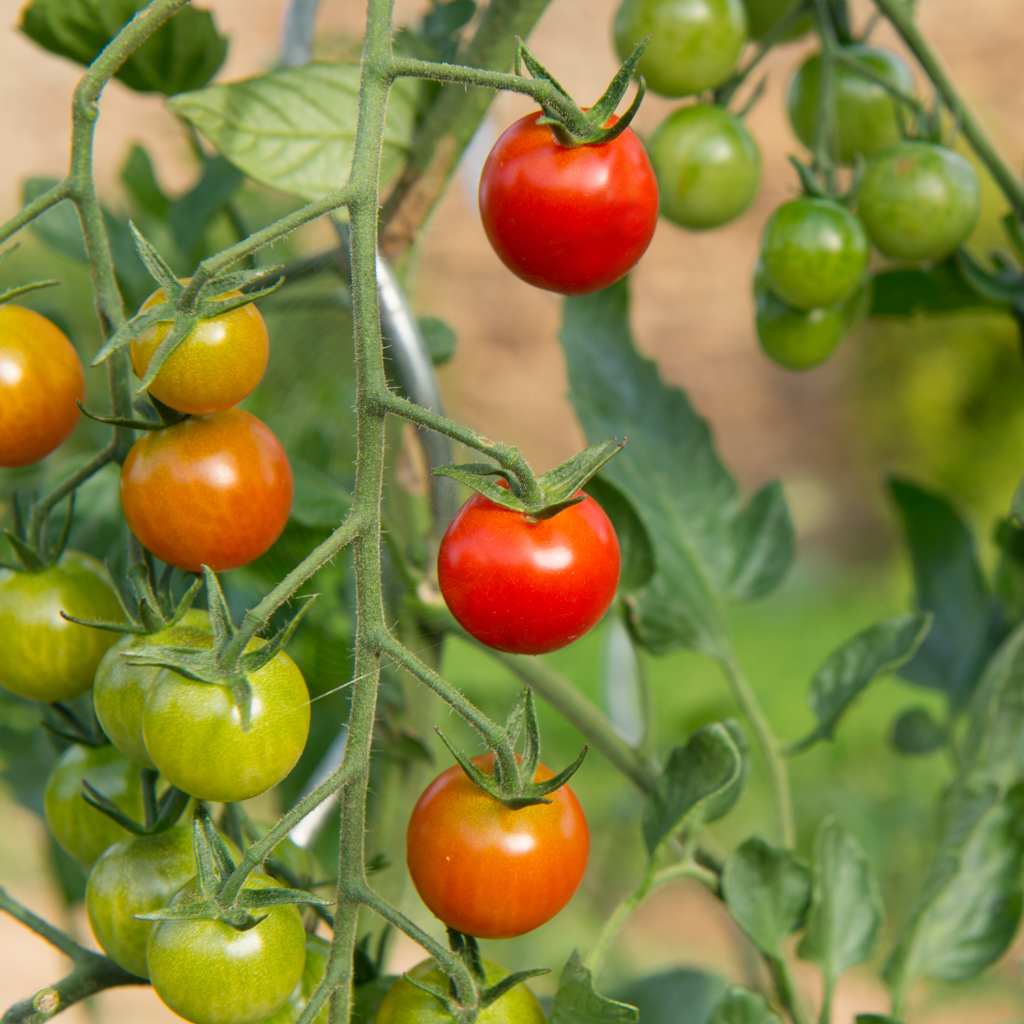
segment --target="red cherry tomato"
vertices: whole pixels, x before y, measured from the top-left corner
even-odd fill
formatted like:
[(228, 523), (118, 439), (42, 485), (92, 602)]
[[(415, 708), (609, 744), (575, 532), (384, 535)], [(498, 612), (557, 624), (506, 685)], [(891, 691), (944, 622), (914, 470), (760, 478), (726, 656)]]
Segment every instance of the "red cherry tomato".
[(642, 143), (629, 128), (612, 142), (574, 147), (560, 146), (549, 127), (536, 124), (540, 111), (516, 121), (499, 139), (487, 158), (480, 181), (479, 202), (484, 228), (496, 253), (513, 273), (535, 286), (569, 295), (585, 294), (605, 288), (623, 277), (640, 259), (652, 238), (658, 217), (658, 185)]
[(602, 617), (614, 597), (620, 574), (620, 548), (613, 526), (602, 508), (591, 497), (539, 522), (499, 506), (477, 493), (459, 510), (442, 539), (438, 556), (438, 575), (441, 592), (452, 614), (471, 635), (492, 648), (518, 654), (537, 654), (557, 650), (587, 633)]
[(147, 549), (166, 563), (197, 573), (204, 564), (219, 572), (245, 565), (266, 551), (280, 535), (288, 520), (294, 492), (291, 467), (281, 444), (267, 426), (246, 411), (233, 409), (210, 416), (190, 418), (168, 428), (147, 433), (131, 449), (121, 471), (120, 489), (122, 508), (130, 529)]
[[(415, 806), (407, 832), (407, 862), (413, 882), (427, 907), (447, 926), (479, 938), (509, 938), (538, 928), (561, 910), (575, 892), (584, 873), (589, 853), (589, 829), (580, 804), (567, 785), (550, 794), (550, 802), (512, 811), (474, 784), (458, 764), (439, 775), (426, 789)], [(471, 759), (486, 773), (493, 773), (493, 753)], [(534, 781), (550, 779), (553, 772), (539, 764)]]
[(80, 416), (76, 401), (84, 398), (84, 378), (82, 366), (76, 351), (64, 333), (47, 318), (29, 309), (5, 303), (0, 308), (0, 467), (20, 467), (38, 461), (55, 449), (70, 435)]

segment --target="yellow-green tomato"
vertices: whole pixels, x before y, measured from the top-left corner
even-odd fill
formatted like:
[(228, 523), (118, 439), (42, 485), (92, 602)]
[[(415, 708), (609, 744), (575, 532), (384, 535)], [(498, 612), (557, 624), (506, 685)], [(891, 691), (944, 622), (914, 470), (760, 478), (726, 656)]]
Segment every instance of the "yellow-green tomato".
[(717, 105), (697, 104), (677, 109), (655, 131), (648, 144), (648, 151), (658, 180), (661, 214), (678, 225), (694, 230), (716, 228), (736, 218), (749, 206), (756, 194), (760, 182), (761, 162), (757, 145), (740, 118)]
[(157, 835), (137, 836), (119, 841), (107, 849), (94, 864), (87, 883), (85, 901), (90, 924), (96, 940), (109, 957), (126, 970), (139, 977), (147, 978), (146, 944), (155, 922), (137, 919), (134, 915), (148, 913), (163, 907), (196, 872), (192, 830), (185, 827), (174, 827)]
[(729, 76), (747, 38), (747, 18), (742, 0), (624, 0), (616, 15), (613, 26), (615, 45), (623, 61), (636, 44), (652, 35), (637, 69), (651, 90), (662, 95), (674, 97), (693, 95), (720, 84)]
[[(330, 949), (330, 943), (317, 935), (306, 935), (306, 959), (302, 977), (286, 1003), (272, 1015), (265, 1020), (263, 1024), (295, 1024), (305, 1007), (310, 996), (323, 977)], [(310, 1024), (328, 1024), (330, 1004), (328, 999)]]
[[(450, 1024), (451, 1018), (439, 1000), (403, 977), (395, 981), (381, 1002), (375, 1018), (375, 1024)], [(480, 1013), (476, 1024), (545, 1024), (545, 1016), (537, 999), (525, 985), (519, 983)], [(449, 990), (449, 979), (437, 966), (433, 959), (422, 961), (407, 974), (418, 982), (438, 987), (443, 991)], [(483, 960), (487, 985), (493, 985), (509, 975), (507, 970), (492, 962)]]
[(86, 781), (134, 820), (142, 822), (143, 810), (138, 766), (127, 760), (113, 746), (93, 747), (73, 744), (63, 753), (50, 774), (44, 794), (44, 808), (47, 825), (59, 846), (86, 867), (90, 867), (107, 848), (128, 836), (127, 832), (109, 817), (85, 801), (82, 782)]
[(46, 702), (66, 701), (89, 690), (102, 655), (117, 639), (116, 633), (75, 624), (62, 617), (61, 612), (76, 618), (122, 622), (125, 618), (107, 573), (101, 562), (84, 553), (66, 550), (55, 563), (38, 572), (21, 572), (0, 568), (0, 685), (21, 697)]
[[(259, 915), (266, 915), (257, 925), (241, 931), (219, 920), (178, 920), (157, 922), (147, 943), (147, 966), (154, 991), (171, 1010), (194, 1024), (259, 1024), (285, 1004), (302, 978), (306, 956), (306, 936), (298, 909), (292, 904), (261, 909)], [(200, 902), (202, 895), (196, 878), (185, 884), (171, 901), (172, 905)], [(250, 875), (245, 888), (272, 888), (278, 884), (263, 875)]]
[(155, 766), (145, 747), (141, 723), (144, 701), (151, 684), (161, 670), (156, 666), (130, 665), (123, 655), (133, 648), (155, 645), (181, 646), (197, 637), (210, 634), (209, 616), (204, 610), (189, 610), (176, 625), (154, 634), (124, 636), (105, 653), (96, 672), (93, 684), (93, 699), (96, 715), (104, 732), (114, 746), (132, 761), (149, 768)]
[[(266, 665), (248, 676), (252, 694), (248, 730), (243, 730), (241, 714), (226, 686), (189, 680), (168, 669), (162, 670), (149, 689), (143, 709), (142, 724), (145, 746), (157, 768), (172, 785), (197, 798), (222, 802), (236, 802), (254, 797), (276, 785), (291, 771), (302, 753), (308, 734), (310, 717), (309, 698), (303, 675), (289, 656), (281, 651)], [(263, 640), (253, 639), (246, 649), (251, 652), (265, 645)], [(192, 641), (195, 646), (211, 646), (210, 637)]]

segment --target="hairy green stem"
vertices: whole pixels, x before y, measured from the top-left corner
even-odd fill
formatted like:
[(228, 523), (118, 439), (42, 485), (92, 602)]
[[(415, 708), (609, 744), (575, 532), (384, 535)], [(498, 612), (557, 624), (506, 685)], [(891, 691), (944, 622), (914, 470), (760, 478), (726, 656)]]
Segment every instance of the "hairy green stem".
[(810, 1018), (792, 973), (788, 960), (783, 956), (777, 959), (772, 958), (770, 962), (775, 976), (776, 987), (782, 1002), (789, 1014), (794, 1024), (810, 1024)]
[(822, 46), (819, 58), (819, 83), (813, 141), (813, 158), (815, 171), (824, 176), (831, 193), (835, 187), (835, 162), (839, 155), (838, 138), (838, 126), (835, 101), (835, 79), (836, 53), (839, 47), (828, 6), (828, 0), (815, 0), (815, 10)]

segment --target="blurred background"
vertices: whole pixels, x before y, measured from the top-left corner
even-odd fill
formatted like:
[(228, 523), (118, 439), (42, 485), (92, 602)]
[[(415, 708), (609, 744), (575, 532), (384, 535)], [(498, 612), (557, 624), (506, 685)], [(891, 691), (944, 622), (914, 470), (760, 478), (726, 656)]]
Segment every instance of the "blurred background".
[[(765, 175), (760, 197), (739, 221), (708, 234), (687, 233), (662, 220), (649, 251), (632, 276), (633, 326), (639, 348), (656, 360), (664, 379), (685, 389), (714, 430), (720, 452), (747, 491), (781, 477), (799, 531), (799, 561), (780, 596), (736, 612), (739, 653), (782, 738), (798, 737), (812, 720), (803, 703), (807, 680), (829, 650), (864, 626), (907, 607), (912, 585), (883, 483), (886, 472), (900, 471), (953, 496), (975, 528), (984, 562), (992, 564), (991, 522), (1005, 511), (1024, 467), (1024, 368), (1018, 331), (1009, 316), (988, 312), (865, 323), (825, 367), (799, 374), (778, 369), (761, 354), (754, 332), (750, 281), (761, 228), (770, 211), (797, 188), (787, 154), (801, 151), (786, 122), (783, 100), (788, 77), (814, 43), (803, 40), (776, 50), (765, 63), (768, 87), (747, 121), (761, 148)], [(474, 195), (483, 158), (500, 131), (530, 108), (523, 98), (500, 96), (429, 227), (416, 278), (415, 311), (445, 320), (457, 332), (457, 353), (437, 371), (448, 412), (469, 425), (521, 447), (537, 471), (547, 470), (583, 445), (569, 402), (558, 332), (561, 301), (512, 277), (493, 254), (479, 224)], [(849, 717), (838, 739), (793, 762), (793, 774), (804, 849), (823, 813), (834, 812), (857, 833), (881, 879), (893, 933), (911, 906), (930, 856), (934, 800), (948, 774), (943, 753), (910, 759), (893, 751), (887, 737), (896, 714), (923, 694), (894, 678), (877, 683)], [(597, 754), (573, 783), (591, 819), (593, 855), (584, 886), (566, 912), (538, 933), (484, 951), (510, 968), (563, 962), (574, 947), (587, 947), (614, 902), (638, 881), (642, 856), (636, 795)], [(17, 210), (25, 178), (60, 176), (66, 168), (70, 97), (80, 69), (39, 49), (17, 31), (20, 0), (0, 0), (0, 65), (7, 102), (0, 106), (0, 217)], [(1024, 165), (1024, 91), (1019, 88), (1024, 16), (1020, 0), (919, 0), (920, 22), (1013, 166)], [(739, 980), (757, 980), (758, 966), (716, 905), (697, 888), (679, 883), (651, 897), (624, 929), (602, 981), (604, 991), (621, 993), (635, 975), (681, 965), (709, 968)], [(155, 97), (140, 96), (114, 81), (103, 97), (96, 156), (99, 192), (114, 211), (126, 204), (120, 170), (135, 143), (148, 149), (165, 193), (176, 196), (195, 184), (195, 164), (186, 132)], [(614, 0), (553, 0), (529, 41), (532, 49), (582, 104), (595, 100), (617, 68), (610, 37)], [(267, 382), (249, 405), (285, 436), (288, 416), (301, 418), (308, 379), (337, 360), (329, 336), (307, 319), (278, 311), (270, 321), (273, 356)], [(50, 882), (42, 822), (0, 794), (0, 876), (16, 895), (45, 917), (68, 920), (84, 940), (89, 929), (79, 905), (67, 906)], [(727, 690), (713, 667), (688, 653), (647, 660), (658, 701), (664, 748), (704, 722), (733, 713)], [(1024, 1019), (1018, 948), (988, 977), (967, 987), (921, 989), (912, 1005), (910, 1022), (1009, 1022)], [(202, 0), (232, 44), (218, 82), (255, 74), (276, 64), (280, 42), (282, 0)], [(56, 954), (7, 918), (0, 918), (0, 1008), (50, 982), (64, 969)], [(18, 267), (65, 280), (64, 298), (39, 298), (85, 353), (96, 346), (84, 272), (70, 263), (51, 274), (53, 257), (27, 235)], [(443, 670), (490, 713), (502, 717), (517, 684), (498, 666), (456, 639), (445, 649)], [(68, 1024), (89, 1020), (154, 1022), (174, 1019), (147, 990), (122, 990), (66, 1012)], [(766, 826), (767, 789), (758, 768), (738, 811), (713, 829), (724, 848)], [(323, 0), (318, 32), (332, 53), (350, 46), (361, 34), (361, 0)], [(855, 971), (840, 986), (835, 1021), (888, 1007), (883, 989), (868, 974)], [(549, 660), (597, 699), (600, 631)], [(549, 764), (575, 757), (581, 737), (542, 708)], [(983, 215), (972, 243), (981, 251), (996, 242), (1002, 207), (994, 186), (983, 174)], [(673, 104), (649, 94), (634, 125), (642, 136), (654, 129)], [(416, 19), (427, 5), (416, 0), (397, 0), (396, 24)], [(390, 954), (393, 971), (417, 961), (417, 951), (398, 941)], [(338, 408), (337, 459), (348, 450), (349, 409)], [(316, 226), (291, 244), (298, 250), (325, 242)], [(437, 925), (407, 892), (408, 909), (427, 927)], [(803, 981), (814, 998), (816, 975), (805, 965)], [(852, 4), (862, 22), (870, 4)], [(327, 669), (344, 680), (340, 660)], [(881, 29), (874, 41), (893, 43)]]

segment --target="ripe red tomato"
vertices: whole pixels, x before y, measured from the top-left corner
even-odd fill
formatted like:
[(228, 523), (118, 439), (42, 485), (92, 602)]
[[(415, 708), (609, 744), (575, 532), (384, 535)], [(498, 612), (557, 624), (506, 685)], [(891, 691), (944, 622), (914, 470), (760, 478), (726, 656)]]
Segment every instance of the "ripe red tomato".
[(556, 650), (583, 636), (600, 620), (614, 597), (620, 575), (620, 550), (615, 530), (602, 508), (590, 496), (550, 518), (534, 521), (522, 514), (501, 507), (477, 493), (458, 511), (441, 541), (438, 556), (438, 577), (442, 595), (455, 618), (471, 635), (492, 648), (518, 654), (537, 654)]
[[(568, 785), (549, 795), (552, 802), (512, 811), (474, 784), (458, 764), (439, 775), (426, 789), (414, 808), (407, 832), (407, 862), (413, 882), (427, 907), (447, 926), (479, 938), (509, 938), (538, 928), (561, 910), (575, 892), (583, 876), (589, 854), (589, 832), (584, 812)], [(471, 759), (486, 773), (493, 773), (493, 753)], [(550, 779), (553, 772), (539, 764), (534, 781)]]
[[(266, 368), (269, 355), (269, 338), (264, 320), (254, 304), (250, 303), (218, 316), (199, 320), (194, 329), (166, 360), (148, 390), (154, 396), (170, 408), (193, 415), (205, 415), (227, 410), (242, 401), (258, 384)], [(136, 374), (142, 379), (155, 352), (171, 328), (171, 323), (161, 322), (152, 327), (130, 344), (131, 357)], [(141, 307), (142, 312), (164, 301), (165, 294), (162, 288), (152, 294)], [(229, 292), (221, 298), (237, 297), (240, 292)]]
[(164, 562), (190, 572), (200, 572), (202, 564), (220, 572), (245, 565), (266, 551), (280, 535), (288, 520), (294, 492), (291, 466), (281, 444), (267, 426), (246, 411), (233, 409), (210, 416), (190, 418), (168, 428), (147, 433), (132, 447), (121, 470), (120, 491), (122, 507), (129, 527), (145, 547)]
[(489, 154), (480, 180), (479, 203), (484, 228), (495, 252), (514, 274), (538, 287), (569, 295), (587, 294), (605, 288), (623, 277), (640, 259), (653, 236), (658, 214), (658, 185), (642, 143), (629, 128), (609, 143), (571, 147), (560, 146), (550, 128), (536, 124), (540, 111), (520, 119), (504, 132)]
[(82, 366), (76, 351), (64, 333), (45, 317), (29, 309), (5, 303), (0, 308), (0, 467), (20, 467), (38, 461), (58, 447), (71, 433), (81, 415), (75, 401), (84, 398), (84, 378)]

